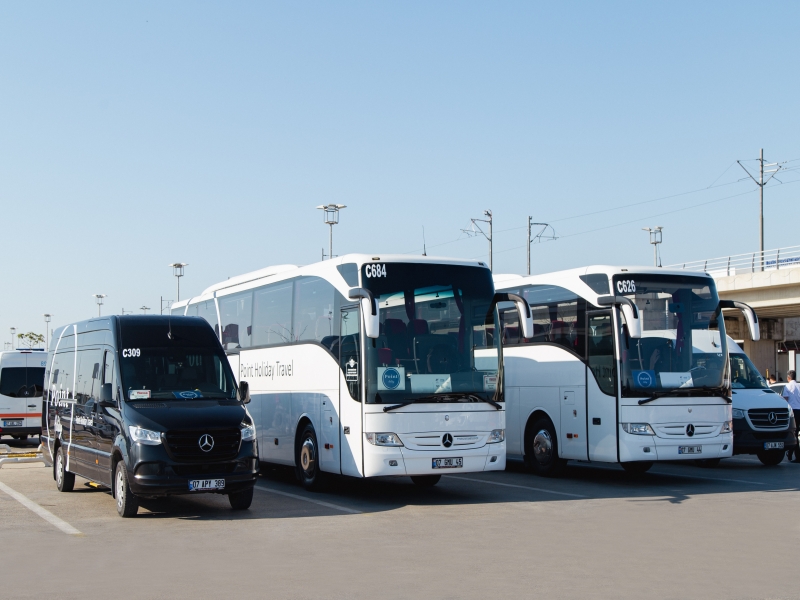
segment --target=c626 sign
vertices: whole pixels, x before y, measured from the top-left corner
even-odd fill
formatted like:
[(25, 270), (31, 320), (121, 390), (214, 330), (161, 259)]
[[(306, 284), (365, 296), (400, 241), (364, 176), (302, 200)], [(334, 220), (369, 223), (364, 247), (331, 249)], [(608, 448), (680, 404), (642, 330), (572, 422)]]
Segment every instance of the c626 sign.
[(617, 289), (619, 294), (630, 293), (635, 293), (636, 291), (635, 280), (619, 280), (616, 284)]
[(126, 349), (122, 349), (122, 356), (126, 358), (133, 357), (139, 357), (141, 356), (141, 352), (139, 348), (130, 348)]
[(369, 264), (365, 266), (365, 274), (367, 278), (374, 278), (387, 277), (386, 264)]

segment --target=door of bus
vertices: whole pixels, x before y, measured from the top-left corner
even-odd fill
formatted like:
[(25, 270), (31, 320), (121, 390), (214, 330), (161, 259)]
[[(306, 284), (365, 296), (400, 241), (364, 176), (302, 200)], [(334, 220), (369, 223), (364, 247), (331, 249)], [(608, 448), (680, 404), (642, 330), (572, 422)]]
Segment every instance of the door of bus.
[(26, 355), (26, 361), (27, 373), (31, 379), (28, 383), (29, 390), (32, 392), (27, 399), (26, 406), (27, 422), (26, 427), (40, 427), (42, 422), (42, 401), (44, 382), (44, 374), (48, 355), (44, 352), (32, 352)]
[(338, 414), (340, 419), (338, 423), (341, 473), (359, 477), (363, 474), (362, 391), (364, 370), (361, 341), (361, 315), (358, 305), (349, 305), (340, 309), (339, 366), (340, 370), (339, 378), (340, 384)]
[(589, 451), (589, 459), (606, 462), (617, 462), (617, 384), (613, 316), (611, 310), (587, 311), (587, 342), (588, 364), (586, 368), (587, 420)]

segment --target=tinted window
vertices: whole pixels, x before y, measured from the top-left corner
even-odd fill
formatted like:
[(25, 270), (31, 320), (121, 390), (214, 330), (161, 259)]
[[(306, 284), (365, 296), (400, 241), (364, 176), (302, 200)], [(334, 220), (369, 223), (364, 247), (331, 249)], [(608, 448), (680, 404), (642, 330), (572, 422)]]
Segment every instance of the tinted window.
[(337, 266), (337, 269), (347, 284), (352, 287), (358, 286), (358, 268), (356, 263), (345, 263)]
[(218, 298), (220, 313), (220, 318), (222, 322), (221, 330), (221, 342), (227, 348), (229, 344), (244, 348), (252, 346), (252, 328), (251, 324), (252, 314), (252, 305), (253, 291), (246, 291)]
[(734, 353), (730, 355), (731, 377), (731, 387), (734, 389), (768, 389), (767, 383), (749, 359), (745, 354)]
[[(57, 390), (63, 390), (65, 394), (62, 399), (70, 401), (74, 399), (74, 370), (75, 351), (61, 351), (54, 355), (53, 368), (53, 376), (52, 385)], [(72, 342), (71, 338), (68, 342)]]
[(257, 346), (286, 344), (292, 342), (292, 307), (293, 283), (289, 281), (271, 285), (255, 290), (254, 299), (254, 324), (253, 345)]
[(185, 316), (197, 316), (206, 320), (213, 328), (216, 335), (219, 336), (219, 322), (217, 316), (216, 306), (213, 299), (207, 300), (195, 303), (189, 305)]
[(616, 362), (614, 358), (614, 333), (611, 312), (598, 313), (590, 313), (588, 320), (588, 358), (589, 368), (602, 391), (609, 395), (616, 396)]
[(0, 395), (11, 397), (35, 397), (42, 396), (43, 383), (44, 379), (44, 368), (34, 367), (7, 367), (0, 370)]
[(320, 341), (334, 334), (334, 322), (333, 318), (335, 297), (335, 290), (332, 285), (323, 279), (315, 277), (305, 277), (295, 281), (293, 340), (298, 341)]
[(98, 399), (102, 382), (102, 372), (103, 354), (102, 350), (96, 349), (90, 350), (79, 350), (77, 354), (78, 356), (78, 364), (77, 377), (75, 387), (75, 399), (78, 404), (84, 404)]
[(588, 274), (580, 276), (580, 279), (595, 292), (599, 294), (610, 294), (609, 280), (608, 276), (604, 274)]

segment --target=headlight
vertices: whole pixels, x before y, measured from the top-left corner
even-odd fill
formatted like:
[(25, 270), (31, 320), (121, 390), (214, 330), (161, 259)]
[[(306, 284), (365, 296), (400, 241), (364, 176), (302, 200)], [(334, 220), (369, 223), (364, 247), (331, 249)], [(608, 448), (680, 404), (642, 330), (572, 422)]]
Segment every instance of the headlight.
[(720, 433), (728, 433), (732, 431), (732, 421), (727, 421), (722, 424), (722, 427)]
[(504, 429), (496, 429), (492, 430), (486, 443), (498, 443), (504, 441)]
[(653, 430), (648, 423), (622, 423), (621, 425), (623, 429), (626, 433), (637, 435), (655, 435)]
[(255, 425), (246, 423), (241, 423), (240, 427), (241, 429), (241, 437), (242, 441), (251, 441), (255, 439), (256, 435)]
[(735, 419), (740, 419), (745, 418), (745, 415), (744, 410), (738, 409), (733, 409), (732, 412), (732, 417)]
[(379, 446), (388, 446), (397, 447), (404, 446), (398, 435), (394, 433), (365, 433), (366, 437), (369, 443)]
[(146, 429), (136, 426), (129, 426), (130, 435), (133, 441), (146, 445), (158, 445), (162, 443), (161, 438), (161, 432)]

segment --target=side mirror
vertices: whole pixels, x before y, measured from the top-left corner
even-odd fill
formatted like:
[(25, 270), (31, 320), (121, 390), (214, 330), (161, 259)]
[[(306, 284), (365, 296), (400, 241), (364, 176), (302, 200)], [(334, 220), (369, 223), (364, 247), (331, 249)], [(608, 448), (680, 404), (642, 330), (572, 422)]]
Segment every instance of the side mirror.
[(246, 381), (241, 381), (239, 384), (239, 396), (243, 404), (247, 404), (251, 401), (249, 389), (249, 383)]
[(379, 310), (377, 301), (371, 291), (365, 288), (353, 288), (349, 290), (348, 296), (352, 300), (360, 299), (361, 303), (362, 313), (364, 317), (365, 329), (366, 336), (373, 339), (377, 339), (380, 334), (380, 327)]
[(99, 405), (103, 407), (112, 407), (117, 405), (113, 400), (113, 388), (111, 383), (107, 383), (102, 385), (100, 396)]
[(514, 293), (502, 294), (506, 297), (499, 301), (511, 301), (515, 304), (519, 317), (522, 330), (522, 336), (526, 339), (531, 339), (534, 335), (533, 321), (530, 306), (524, 298)]
[(640, 339), (642, 336), (642, 327), (638, 310), (634, 302), (630, 299), (624, 296), (609, 296), (600, 296), (598, 299), (598, 305), (603, 306), (612, 306), (616, 305), (620, 306), (626, 321), (629, 336), (633, 339)]
[(721, 300), (719, 304), (719, 309), (728, 308), (735, 308), (741, 311), (748, 325), (750, 336), (753, 341), (760, 341), (760, 328), (758, 322), (758, 318), (754, 310), (748, 305), (742, 302), (727, 300)]

